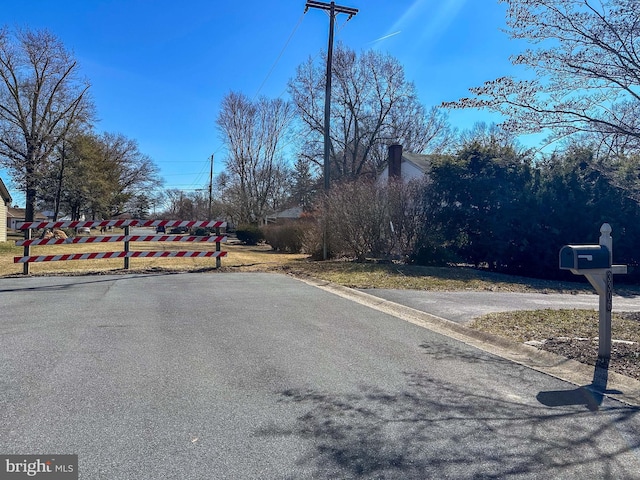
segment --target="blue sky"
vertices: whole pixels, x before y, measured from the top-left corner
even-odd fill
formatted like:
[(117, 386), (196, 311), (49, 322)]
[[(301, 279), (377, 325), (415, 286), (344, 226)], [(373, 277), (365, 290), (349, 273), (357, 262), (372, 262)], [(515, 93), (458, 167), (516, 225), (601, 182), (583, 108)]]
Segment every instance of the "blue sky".
[[(258, 95), (287, 98), (287, 83), (300, 63), (327, 50), (329, 17), (323, 10), (311, 9), (304, 15), (305, 0), (236, 1), (194, 0), (183, 2), (163, 0), (3, 0), (1, 23), (9, 27), (45, 28), (58, 36), (79, 61), (82, 72), (92, 84), (91, 92), (99, 118), (95, 131), (122, 134), (137, 141), (142, 152), (150, 156), (160, 169), (166, 187), (190, 191), (208, 185), (210, 155), (215, 154), (215, 174), (223, 170), (224, 154), (215, 123), (222, 97), (230, 91), (239, 91), (252, 98)], [(349, 23), (346, 15), (339, 15), (336, 24), (336, 39), (357, 50), (375, 49), (395, 56), (404, 66), (407, 79), (415, 83), (421, 102), (428, 107), (467, 96), (469, 88), (515, 71), (508, 58), (522, 48), (504, 33), (506, 6), (494, 0), (342, 0), (336, 4), (360, 9)], [(493, 121), (497, 118), (480, 111), (454, 111), (449, 115), (452, 125), (461, 129), (469, 128), (477, 121)], [(11, 194), (19, 204), (24, 204), (23, 195), (11, 187)], [(3, 178), (10, 187), (10, 178), (4, 173)]]

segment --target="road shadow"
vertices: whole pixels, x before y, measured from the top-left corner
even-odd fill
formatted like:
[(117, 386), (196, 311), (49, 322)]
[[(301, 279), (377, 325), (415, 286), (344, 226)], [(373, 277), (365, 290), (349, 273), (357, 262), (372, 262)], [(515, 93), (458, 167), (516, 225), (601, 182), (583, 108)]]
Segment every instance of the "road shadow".
[(550, 391), (544, 391), (539, 393), (536, 398), (541, 404), (551, 407), (555, 407), (577, 405), (585, 406), (591, 411), (595, 411), (599, 409), (603, 401), (606, 394), (619, 394), (624, 393), (617, 390), (613, 390), (607, 389), (610, 358), (598, 357), (594, 370), (593, 380), (591, 384), (570, 390)]
[(435, 379), (424, 373), (405, 373), (406, 386), (398, 391), (388, 391), (372, 385), (362, 385), (350, 393), (337, 394), (310, 389), (289, 389), (279, 393), (280, 400), (302, 412), (292, 424), (275, 423), (263, 426), (256, 431), (257, 436), (293, 438), (309, 447), (296, 463), (315, 478), (392, 478), (413, 479), (436, 478), (612, 478), (636, 478), (640, 460), (630, 453), (640, 448), (640, 440), (635, 432), (640, 426), (640, 409), (623, 406), (602, 410), (598, 414), (573, 406), (551, 409), (531, 401), (524, 403), (486, 394)]

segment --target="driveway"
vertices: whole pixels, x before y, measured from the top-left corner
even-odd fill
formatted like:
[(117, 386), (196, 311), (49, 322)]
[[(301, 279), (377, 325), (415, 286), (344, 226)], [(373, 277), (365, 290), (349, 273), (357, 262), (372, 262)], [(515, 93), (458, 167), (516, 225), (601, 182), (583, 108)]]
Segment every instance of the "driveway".
[[(453, 321), (464, 324), (468, 323), (477, 317), (490, 313), (521, 310), (558, 309), (582, 309), (599, 310), (599, 298), (597, 294), (550, 294), (470, 291), (466, 292), (438, 292), (409, 290), (367, 289), (362, 291), (369, 294)], [(613, 296), (613, 311), (640, 311), (640, 297), (629, 297)]]

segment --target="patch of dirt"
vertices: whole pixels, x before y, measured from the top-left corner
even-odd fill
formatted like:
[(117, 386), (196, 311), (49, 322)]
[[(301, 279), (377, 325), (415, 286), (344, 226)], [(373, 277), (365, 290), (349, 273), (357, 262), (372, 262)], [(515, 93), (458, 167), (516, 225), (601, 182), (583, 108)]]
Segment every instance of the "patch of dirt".
[[(581, 339), (551, 338), (542, 343), (539, 347), (543, 350), (551, 352), (582, 363), (595, 366), (598, 355), (598, 341), (590, 339)], [(612, 344), (611, 357), (609, 369), (626, 376), (640, 380), (640, 343), (614, 342)]]

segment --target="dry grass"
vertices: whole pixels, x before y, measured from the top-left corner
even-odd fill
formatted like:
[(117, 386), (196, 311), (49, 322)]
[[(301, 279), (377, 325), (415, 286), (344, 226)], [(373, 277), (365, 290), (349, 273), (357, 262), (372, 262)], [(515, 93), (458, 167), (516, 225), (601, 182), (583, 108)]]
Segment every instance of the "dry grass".
[[(234, 268), (250, 271), (277, 269), (297, 260), (305, 259), (307, 255), (277, 254), (265, 245), (250, 247), (231, 242), (220, 245), (229, 254), (221, 259), (222, 269)], [(124, 272), (124, 259), (100, 259), (96, 260), (79, 260), (48, 262), (34, 262), (29, 265), (30, 275), (65, 275), (119, 273)], [(150, 270), (159, 271), (200, 271), (215, 268), (216, 262), (215, 258), (130, 258), (130, 271)], [(48, 255), (120, 251), (124, 251), (124, 243), (120, 242), (93, 243), (40, 246), (32, 246), (30, 255)], [(173, 250), (204, 251), (215, 250), (215, 243), (143, 242), (131, 242), (130, 251), (158, 251)], [(23, 247), (17, 247), (11, 242), (0, 243), (0, 276), (18, 275), (23, 273), (23, 264), (14, 263), (13, 257), (23, 255)], [(115, 230), (113, 234), (122, 234), (122, 232)]]
[[(221, 246), (229, 254), (222, 258), (222, 267), (219, 271), (278, 272), (301, 276), (309, 276), (354, 288), (375, 288), (456, 291), (462, 290), (528, 292), (557, 292), (561, 293), (592, 292), (591, 287), (585, 283), (564, 283), (509, 276), (467, 268), (422, 267), (390, 263), (357, 263), (346, 261), (317, 262), (309, 260), (306, 255), (275, 253), (268, 245), (244, 246), (232, 241)], [(477, 319), (472, 327), (521, 342), (533, 340), (549, 340), (541, 348), (587, 363), (594, 363), (597, 356), (597, 343), (590, 341), (569, 341), (564, 338), (597, 338), (598, 316), (596, 311), (574, 310), (539, 310), (493, 314)], [(215, 258), (135, 258), (130, 260), (130, 270), (125, 272), (123, 259), (31, 263), (30, 275), (72, 275), (160, 271), (212, 271), (215, 266)], [(621, 345), (613, 348), (611, 368), (621, 373), (640, 379), (640, 348), (637, 343), (633, 346)], [(121, 243), (90, 244), (32, 247), (32, 255), (121, 251), (125, 246)], [(630, 314), (614, 314), (612, 330), (616, 339), (638, 342), (640, 338), (640, 323), (638, 316)], [(17, 247), (11, 242), (0, 243), (0, 277), (22, 275), (22, 264), (13, 263), (13, 256), (22, 256), (23, 247)], [(131, 250), (214, 250), (216, 244), (144, 243), (131, 243)], [(638, 287), (616, 288), (617, 293), (640, 294)]]
[[(592, 290), (587, 283), (564, 283), (512, 276), (461, 267), (428, 267), (390, 263), (358, 263), (342, 260), (320, 262), (311, 260), (304, 254), (286, 254), (274, 252), (268, 245), (245, 246), (232, 239), (221, 247), (229, 254), (221, 259), (222, 271), (248, 271), (281, 272), (301, 276), (309, 276), (354, 288), (376, 288), (451, 291), (468, 290), (483, 291), (536, 292), (553, 292), (572, 293)], [(124, 269), (124, 259), (101, 259), (30, 263), (30, 275), (71, 275), (95, 273), (122, 273)], [(150, 270), (191, 271), (209, 270), (215, 267), (215, 258), (131, 258), (130, 271)], [(89, 243), (31, 247), (31, 255), (37, 255), (123, 251), (124, 243)], [(216, 244), (208, 243), (148, 242), (132, 242), (129, 250), (136, 251), (189, 250), (193, 251), (214, 250)], [(23, 265), (14, 263), (13, 256), (22, 256), (24, 248), (15, 246), (13, 241), (0, 244), (0, 276), (22, 275)], [(639, 293), (639, 289), (635, 288), (625, 293)], [(123, 234), (120, 230), (112, 234)]]
[[(221, 259), (221, 271), (248, 271), (281, 272), (299, 276), (309, 276), (354, 288), (375, 288), (450, 291), (470, 290), (478, 291), (537, 292), (575, 293), (593, 291), (587, 282), (564, 283), (512, 276), (462, 267), (428, 267), (390, 263), (357, 263), (343, 260), (325, 261), (314, 261), (302, 254), (284, 254), (275, 252), (267, 245), (245, 246), (232, 239), (221, 247), (229, 254)], [(124, 259), (101, 259), (30, 263), (30, 275), (71, 275), (95, 273), (122, 273), (124, 269)], [(215, 268), (215, 258), (130, 258), (130, 271), (152, 270), (187, 271), (201, 271)], [(124, 243), (89, 243), (31, 247), (31, 255), (37, 255), (123, 251)], [(138, 251), (189, 250), (194, 251), (215, 250), (215, 243), (141, 242), (132, 242), (129, 250)], [(0, 244), (0, 276), (22, 275), (23, 265), (14, 263), (13, 256), (22, 256), (24, 248), (15, 246), (13, 241)], [(617, 293), (640, 294), (639, 287), (616, 288)], [(123, 234), (119, 230), (113, 234)]]
[(587, 285), (575, 283), (563, 283), (511, 276), (461, 267), (429, 267), (389, 263), (356, 263), (348, 261), (304, 262), (300, 261), (286, 265), (291, 274), (306, 275), (353, 288), (373, 288), (451, 291), (470, 290), (474, 291), (549, 292), (575, 292), (589, 290)]
[[(506, 312), (486, 315), (477, 319), (471, 324), (471, 327), (512, 339), (523, 343), (529, 341), (542, 341), (553, 338), (585, 338), (592, 339), (598, 337), (599, 313), (595, 310), (585, 310), (573, 309), (559, 310), (546, 309), (534, 311)], [(635, 315), (613, 312), (612, 317), (612, 330), (615, 334), (615, 339), (637, 342), (640, 338), (640, 323)]]

